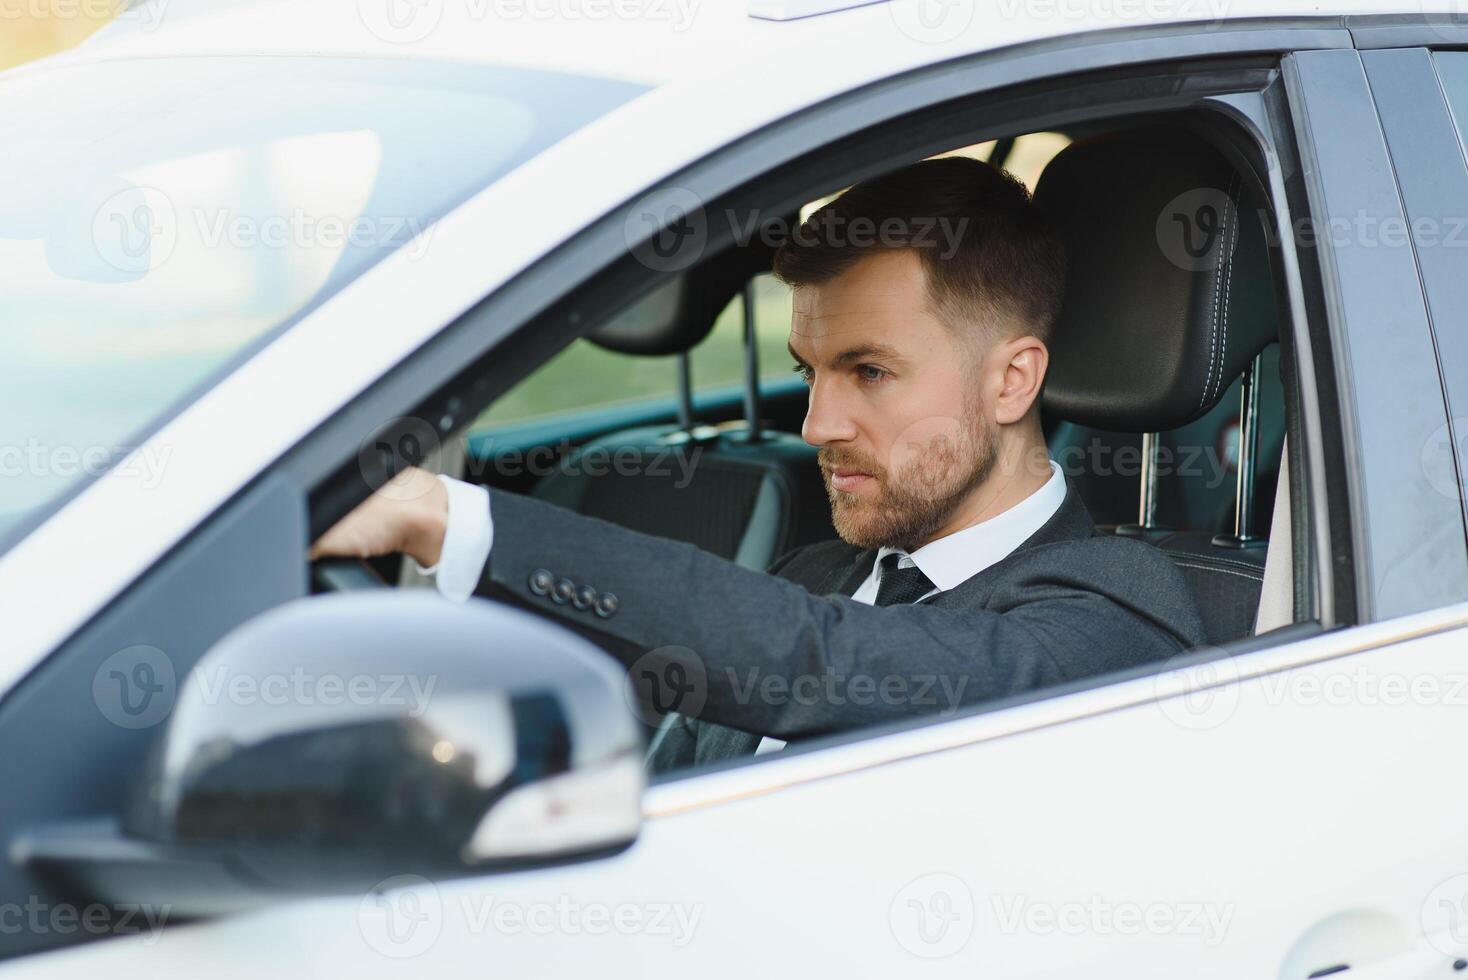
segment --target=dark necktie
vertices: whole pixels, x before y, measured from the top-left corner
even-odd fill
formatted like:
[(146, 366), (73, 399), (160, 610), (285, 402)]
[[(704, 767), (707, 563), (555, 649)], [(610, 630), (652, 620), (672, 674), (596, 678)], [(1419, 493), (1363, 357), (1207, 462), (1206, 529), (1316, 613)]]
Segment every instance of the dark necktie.
[(882, 558), (875, 606), (912, 603), (933, 589), (934, 585), (915, 564), (904, 568), (898, 568), (898, 562), (904, 556), (893, 551)]

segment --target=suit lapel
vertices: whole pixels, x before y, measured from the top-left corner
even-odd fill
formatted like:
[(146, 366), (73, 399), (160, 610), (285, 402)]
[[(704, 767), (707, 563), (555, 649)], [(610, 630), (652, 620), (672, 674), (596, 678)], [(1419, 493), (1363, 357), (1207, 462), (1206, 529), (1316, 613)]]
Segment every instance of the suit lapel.
[(1067, 493), (1060, 506), (1050, 519), (1008, 555), (953, 588), (924, 600), (924, 604), (947, 605), (973, 600), (976, 591), (986, 603), (994, 581), (1014, 556), (1028, 550), (1057, 542), (1089, 538), (1096, 533), (1094, 522), (1074, 486), (1067, 477)]
[(1046, 523), (1016, 548), (1012, 554), (1042, 545), (1062, 541), (1088, 538), (1096, 534), (1094, 522), (1073, 483), (1066, 477), (1067, 491), (1061, 505)]
[[(1045, 524), (1010, 554), (1059, 541), (1090, 537), (1095, 533), (1094, 523), (1072, 483), (1067, 478), (1067, 493), (1060, 507)], [(760, 741), (760, 736), (706, 722), (691, 720), (687, 723), (695, 735), (695, 762), (703, 764), (754, 754)], [(816, 594), (840, 594), (850, 598), (871, 573), (878, 549), (859, 550), (849, 545), (841, 556), (833, 560)], [(949, 591), (939, 593), (924, 602), (936, 605), (962, 597), (971, 601), (971, 590), (990, 589), (988, 572), (1005, 564), (1008, 556)]]
[(839, 587), (835, 591), (850, 598), (871, 573), (876, 560), (877, 549), (869, 549), (857, 553), (849, 565)]

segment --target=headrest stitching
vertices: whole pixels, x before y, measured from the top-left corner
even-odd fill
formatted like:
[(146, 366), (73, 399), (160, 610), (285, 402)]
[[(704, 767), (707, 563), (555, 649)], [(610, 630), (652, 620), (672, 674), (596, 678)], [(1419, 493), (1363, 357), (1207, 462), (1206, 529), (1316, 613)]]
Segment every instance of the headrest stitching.
[(1222, 217), (1222, 227), (1216, 243), (1215, 283), (1211, 306), (1209, 348), (1209, 361), (1204, 384), (1200, 393), (1200, 400), (1197, 407), (1200, 412), (1208, 400), (1212, 388), (1215, 362), (1218, 354), (1218, 337), (1219, 303), (1222, 293), (1223, 262), (1222, 257), (1223, 245), (1227, 235), (1229, 213), (1226, 200)]
[[(1228, 263), (1230, 277), (1232, 252), (1228, 247), (1230, 230), (1229, 225), (1233, 200), (1233, 191), (1239, 175), (1235, 171), (1226, 187), (1221, 229), (1217, 241), (1215, 277), (1209, 345), (1210, 360), (1198, 407), (1200, 411), (1216, 394), (1216, 389), (1221, 389), (1224, 364), (1222, 353), (1226, 352), (1227, 336), (1227, 312), (1224, 306), (1224, 266)], [(1220, 318), (1223, 326), (1221, 345), (1219, 333)], [(1217, 377), (1215, 381), (1215, 362), (1217, 369)]]
[(1229, 306), (1233, 265), (1232, 259), (1235, 253), (1241, 224), (1243, 219), (1234, 195), (1239, 181), (1236, 173), (1229, 184), (1227, 207), (1232, 206), (1234, 210), (1233, 237), (1227, 244), (1227, 251), (1223, 259), (1229, 267), (1225, 278), (1224, 293), (1221, 306), (1222, 310), (1222, 349), (1218, 379), (1215, 383), (1215, 398), (1222, 394), (1222, 383), (1227, 350)]

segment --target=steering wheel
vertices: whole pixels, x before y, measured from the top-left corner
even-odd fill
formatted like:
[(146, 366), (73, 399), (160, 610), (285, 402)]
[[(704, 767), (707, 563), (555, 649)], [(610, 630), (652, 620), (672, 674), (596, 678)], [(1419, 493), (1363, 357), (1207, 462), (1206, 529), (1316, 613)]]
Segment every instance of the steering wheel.
[(347, 558), (324, 558), (311, 563), (311, 580), (313, 593), (338, 592), (372, 589), (391, 588), (374, 567), (364, 560)]

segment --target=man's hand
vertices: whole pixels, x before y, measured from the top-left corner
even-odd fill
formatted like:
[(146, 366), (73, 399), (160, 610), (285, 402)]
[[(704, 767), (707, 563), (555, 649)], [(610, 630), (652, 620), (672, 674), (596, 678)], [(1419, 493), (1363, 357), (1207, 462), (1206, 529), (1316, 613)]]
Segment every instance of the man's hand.
[(448, 495), (442, 483), (433, 474), (418, 468), (410, 468), (400, 473), (325, 533), (310, 549), (311, 561), (326, 557), (366, 558), (400, 552), (408, 555), (425, 568), (438, 564), (442, 549), (448, 513)]

